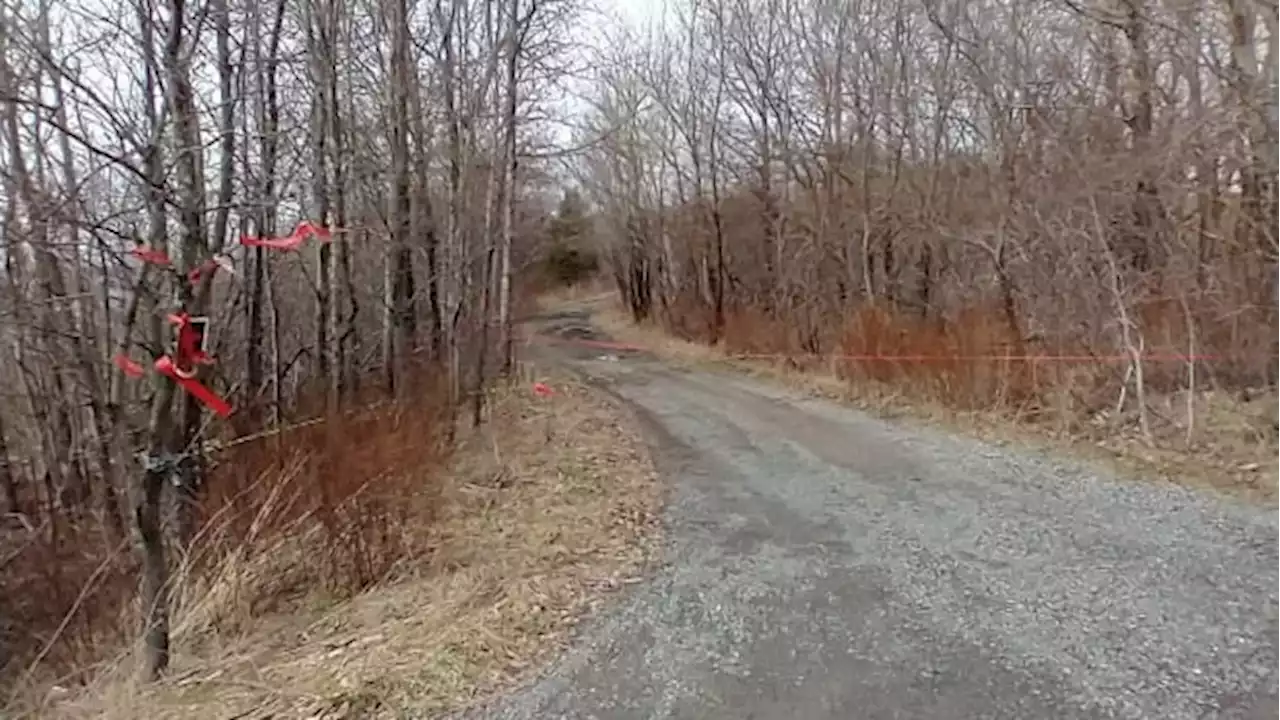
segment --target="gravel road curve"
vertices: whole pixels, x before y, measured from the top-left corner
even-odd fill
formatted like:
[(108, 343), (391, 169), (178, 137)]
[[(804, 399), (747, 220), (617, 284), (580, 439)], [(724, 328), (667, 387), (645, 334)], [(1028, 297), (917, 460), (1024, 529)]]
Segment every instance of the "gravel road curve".
[[(1055, 718), (1277, 718), (1277, 513), (1165, 485), (1115, 481), (1070, 462), (1011, 451), (927, 429), (891, 425), (846, 408), (731, 375), (676, 369), (644, 354), (567, 346), (540, 350), (543, 357), (568, 364), (633, 407), (649, 430), (659, 469), (670, 479), (665, 560), (654, 576), (584, 625), (570, 649), (531, 685), (466, 715), (475, 718), (718, 718), (744, 720)], [(565, 337), (597, 338), (585, 311), (545, 317), (542, 330)]]

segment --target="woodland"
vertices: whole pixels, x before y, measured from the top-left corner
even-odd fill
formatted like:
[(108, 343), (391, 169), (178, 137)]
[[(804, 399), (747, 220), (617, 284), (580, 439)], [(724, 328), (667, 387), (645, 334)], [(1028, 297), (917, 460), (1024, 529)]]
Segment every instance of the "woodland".
[[(1197, 409), (1208, 394), (1248, 402), (1275, 395), (1277, 343), (1277, 15), (1275, 2), (1152, 0), (979, 2), (852, 0), (689, 0), (675, 3), (647, 31), (623, 34), (607, 45), (586, 122), (581, 174), (619, 291), (634, 321), (655, 323), (680, 337), (801, 367), (818, 364), (853, 384), (882, 384), (959, 409), (1005, 408), (1030, 419), (1049, 417), (1066, 429), (1098, 422), (1130, 424), (1144, 444), (1173, 433), (1184, 448), (1198, 443)], [(1274, 409), (1261, 429), (1244, 443), (1274, 442)]]
[[(313, 586), (351, 595), (375, 582), (409, 551), (396, 538), (408, 496), (421, 492), (449, 451), (457, 426), (481, 422), (487, 383), (513, 370), (514, 277), (528, 264), (556, 201), (544, 162), (548, 91), (565, 72), (563, 34), (576, 9), (557, 0), (507, 3), (186, 2), (111, 4), (0, 3), (0, 96), (2, 100), (4, 297), (0, 300), (4, 401), (0, 406), (0, 482), (5, 499), (0, 549), (0, 657), (5, 683), (19, 691), (44, 677), (66, 684), (90, 678), (114, 652), (141, 636), (142, 676), (158, 679), (171, 662), (171, 627), (253, 557), (278, 553), (291, 537), (312, 546), (283, 573), (244, 591), (247, 614), (263, 613), (280, 597)], [(183, 318), (196, 318), (202, 336), (185, 345)], [(191, 381), (219, 397), (205, 403), (187, 388)], [(179, 376), (158, 371), (171, 360)], [(221, 399), (232, 412), (211, 412)]]
[[(460, 428), (482, 423), (488, 390), (517, 374), (520, 319), (541, 289), (603, 273), (633, 320), (700, 343), (803, 363), (822, 358), (845, 382), (890, 384), (960, 409), (1001, 408), (1084, 426), (1109, 412), (1145, 442), (1201, 447), (1203, 395), (1274, 399), (1277, 367), (1277, 4), (1261, 0), (670, 0), (638, 27), (574, 0), (96, 0), (0, 0), (0, 251), (5, 259), (0, 304), (0, 487), (0, 683), (16, 693), (43, 682), (85, 682), (137, 639), (142, 677), (161, 678), (171, 663), (171, 631), (219, 587), (235, 586), (245, 615), (262, 614), (311, 587), (349, 596), (374, 585), (411, 552), (394, 528), (431, 519), (407, 511), (448, 457)], [(302, 537), (309, 547), (268, 578), (243, 578), (249, 559), (282, 554)], [(190, 391), (194, 382), (231, 404), (225, 419)], [(195, 317), (204, 353), (182, 348)], [(1241, 443), (1275, 442), (1271, 421)]]

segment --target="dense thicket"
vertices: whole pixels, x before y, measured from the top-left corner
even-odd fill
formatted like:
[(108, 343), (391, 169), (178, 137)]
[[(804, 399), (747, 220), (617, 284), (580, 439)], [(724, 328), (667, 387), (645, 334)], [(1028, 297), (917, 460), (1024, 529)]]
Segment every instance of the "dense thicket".
[[(741, 350), (790, 354), (948, 356), (947, 360), (850, 361), (838, 365), (851, 378), (916, 378), (955, 403), (981, 407), (1013, 399), (1041, 405), (1048, 387), (1069, 388), (1075, 404), (1088, 411), (1136, 400), (1145, 426), (1144, 393), (1184, 388), (1193, 376), (1202, 386), (1236, 389), (1274, 384), (1276, 368), (1277, 5), (1249, 0), (954, 1), (948, 0), (680, 0), (647, 33), (622, 39), (593, 82), (594, 128), (610, 132), (580, 166), (584, 187), (596, 208), (620, 291), (636, 318), (653, 317), (678, 333)], [(1046, 355), (1106, 358), (1097, 362), (999, 361), (976, 357)], [(1214, 356), (1194, 366), (1153, 356), (1170, 353)]]

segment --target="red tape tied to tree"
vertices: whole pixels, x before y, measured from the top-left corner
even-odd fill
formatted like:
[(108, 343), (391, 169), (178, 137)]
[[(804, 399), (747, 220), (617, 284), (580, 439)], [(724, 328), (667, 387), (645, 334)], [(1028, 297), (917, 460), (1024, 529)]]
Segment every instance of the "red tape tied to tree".
[[(155, 361), (153, 369), (175, 382), (212, 412), (222, 418), (230, 417), (233, 410), (231, 405), (195, 378), (197, 365), (211, 365), (213, 361), (204, 348), (207, 329), (207, 318), (192, 317), (182, 313), (169, 315), (169, 321), (178, 327), (177, 347), (174, 358), (164, 354)], [(127, 375), (134, 378), (142, 377), (145, 372), (142, 365), (123, 354), (117, 354), (112, 361)]]
[(240, 244), (251, 247), (260, 247), (288, 251), (296, 250), (304, 243), (313, 236), (323, 243), (332, 240), (331, 232), (326, 228), (307, 221), (303, 221), (298, 223), (294, 231), (288, 236), (265, 238), (253, 236), (242, 236)]
[[(299, 249), (310, 237), (315, 237), (321, 242), (328, 242), (332, 240), (332, 233), (328, 228), (308, 221), (300, 221), (290, 235), (272, 237), (242, 236), (240, 242), (244, 246), (289, 251)], [(234, 275), (234, 266), (228, 254), (217, 254), (188, 272), (188, 281), (194, 283), (207, 273), (211, 273), (220, 268)], [(139, 246), (131, 249), (130, 254), (145, 262), (171, 268), (173, 262), (163, 250)]]
[[(233, 413), (231, 405), (196, 379), (196, 365), (210, 365), (214, 362), (205, 349), (208, 319), (192, 317), (183, 312), (169, 315), (169, 321), (177, 327), (177, 346), (173, 357), (163, 355), (155, 360), (154, 369), (175, 382), (212, 412), (225, 419)], [(286, 251), (296, 250), (313, 236), (326, 243), (333, 238), (329, 229), (307, 221), (301, 221), (289, 236), (264, 238), (249, 236), (241, 237), (241, 245)], [(186, 279), (191, 284), (221, 268), (230, 274), (234, 274), (234, 266), (229, 255), (219, 253), (187, 272)], [(140, 246), (132, 249), (131, 254), (142, 261), (164, 267), (173, 267), (172, 259), (162, 250)], [(113, 362), (126, 376), (140, 379), (145, 373), (143, 366), (122, 353), (113, 357)]]
[[(187, 274), (187, 278), (190, 283), (194, 283), (207, 273), (215, 272), (220, 267), (230, 274), (234, 274), (234, 267), (229, 256), (223, 255), (215, 255), (200, 265), (190, 270)], [(139, 246), (130, 251), (131, 255), (146, 262), (166, 267), (172, 267), (172, 262), (164, 251)]]
[(149, 248), (142, 246), (138, 246), (131, 250), (131, 254), (135, 257), (149, 263), (165, 266), (171, 265), (170, 259), (165, 252), (157, 249)]
[(126, 375), (133, 378), (139, 378), (143, 376), (145, 372), (143, 366), (126, 355), (122, 353), (116, 355), (113, 359), (114, 364)]
[(184, 375), (169, 356), (162, 356), (156, 360), (154, 367), (157, 371), (173, 380), (189, 394), (194, 397), (209, 410), (219, 417), (226, 418), (232, 414), (232, 408), (230, 404), (192, 376)]

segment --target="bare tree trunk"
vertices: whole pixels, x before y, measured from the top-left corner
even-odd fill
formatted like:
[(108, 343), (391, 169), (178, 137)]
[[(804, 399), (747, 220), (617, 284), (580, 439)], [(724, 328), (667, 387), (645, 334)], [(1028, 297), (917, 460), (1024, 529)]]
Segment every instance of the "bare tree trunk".
[[(498, 243), (495, 228), (495, 206), (500, 194), (505, 198), (506, 188), (499, 188), (497, 162), (503, 162), (503, 168), (507, 165), (505, 157), (495, 157), (487, 166), (481, 225), (485, 246), (479, 273), (479, 319), (477, 323), (478, 340), (475, 365), (475, 377), (472, 386), (472, 426), (477, 427), (482, 423), (487, 375), (495, 289), (498, 279)], [(499, 33), (494, 16), (494, 4), (489, 3), (484, 6), (483, 29), (485, 37), (492, 43), (493, 51), (490, 57), (483, 90), (495, 108), (500, 105), (504, 88), (496, 82), (499, 59)], [(494, 123), (492, 143), (495, 148), (502, 145), (504, 126)]]
[[(254, 15), (255, 26), (250, 50), (254, 55), (254, 66), (257, 89), (256, 116), (259, 138), (260, 168), (258, 174), (255, 221), (257, 235), (274, 235), (276, 226), (275, 178), (279, 139), (278, 134), (280, 113), (277, 82), (278, 58), (286, 0), (276, 0), (268, 36), (265, 59), (261, 53), (259, 17)], [(264, 313), (269, 260), (262, 247), (255, 247), (251, 254), (252, 267), (249, 276), (249, 324), (247, 340), (246, 374), (247, 396), (251, 402), (251, 420), (255, 425), (261, 422), (260, 397), (265, 383), (264, 352), (266, 331)], [(262, 6), (254, 4), (255, 12)]]
[(461, 395), (460, 347), (457, 336), (461, 302), (461, 284), (457, 276), (463, 264), (464, 253), (462, 247), (464, 202), (462, 176), (463, 149), (461, 108), (459, 101), (460, 87), (457, 48), (459, 44), (459, 3), (450, 3), (450, 11), (446, 17), (438, 1), (436, 13), (437, 21), (442, 26), (444, 56), (441, 70), (447, 128), (447, 163), (448, 211), (444, 246), (441, 255), (441, 269), (436, 278), (436, 283), (443, 286), (437, 293), (442, 297), (442, 310), (444, 315), (443, 344), (452, 381), (450, 385), (451, 404), (457, 405)]
[[(36, 142), (34, 168), (27, 166), (25, 144), (21, 137), (16, 103), (6, 103), (5, 122), (11, 149), (12, 172), (15, 176), (16, 196), (8, 199), (10, 203), (22, 202), (29, 226), (25, 244), (33, 271), (31, 277), (40, 289), (39, 300), (32, 312), (33, 318), (30, 348), (53, 357), (61, 357), (64, 339), (71, 334), (65, 326), (61, 311), (66, 293), (61, 268), (53, 247), (48, 206), (38, 196), (47, 185), (45, 174), (45, 151), (39, 140), (42, 135), (42, 114), (34, 113)], [(50, 486), (50, 509), (65, 504), (68, 510), (79, 513), (81, 501), (87, 493), (84, 480), (70, 458), (76, 440), (70, 407), (77, 402), (62, 373), (40, 373), (39, 385), (49, 384), (51, 392), (32, 394), (30, 402), (46, 420), (41, 429), (47, 480)], [(49, 4), (42, 0), (37, 9), (38, 33), (47, 34)], [(31, 75), (34, 91), (42, 93), (44, 64), (40, 63)], [(22, 245), (10, 249), (5, 255), (14, 254), (12, 269), (20, 270), (24, 264)], [(6, 86), (15, 85), (16, 80), (6, 58), (0, 58)], [(19, 354), (26, 357), (28, 343), (19, 344)]]
[[(177, 300), (181, 312), (194, 316), (207, 316), (212, 274), (206, 273), (196, 282), (187, 282), (187, 272), (201, 264), (211, 254), (205, 222), (205, 180), (203, 164), (203, 148), (194, 93), (187, 70), (174, 60), (176, 51), (169, 61), (169, 78), (173, 116), (180, 147), (176, 160), (184, 192), (181, 196), (179, 217), (184, 229)], [(204, 484), (205, 466), (201, 438), (203, 406), (189, 394), (179, 393), (181, 429), (173, 449), (178, 458), (174, 471), (176, 500), (176, 533), (179, 549), (186, 553), (196, 530), (198, 499)], [(220, 78), (225, 93), (220, 121), (221, 145), (231, 141), (234, 150), (234, 108), (230, 83), (229, 26), (226, 12), (220, 12), (216, 34), (228, 65)], [(228, 194), (235, 156), (222, 154), (222, 162), (233, 165), (222, 168), (228, 180)], [(210, 377), (205, 367), (196, 366), (196, 377), (207, 383)], [(214, 218), (221, 217), (221, 230), (225, 238), (226, 216), (219, 211)]]
[[(20, 312), (21, 304), (18, 288), (17, 265), (13, 250), (16, 246), (17, 203), (11, 200), (4, 204), (3, 214), (0, 218), (0, 241), (6, 247), (4, 269), (12, 295), (14, 320), (19, 320), (22, 316)], [(0, 475), (3, 479), (8, 512), (21, 514), (24, 510), (19, 496), (17, 475), (14, 471), (14, 459), (10, 452), (6, 420), (5, 416), (10, 407), (0, 408)], [(9, 43), (4, 8), (0, 5), (0, 91), (8, 95), (15, 94), (14, 80), (8, 63)], [(4, 112), (5, 134), (3, 138), (10, 153), (17, 154), (16, 119), (16, 103), (9, 103)], [(17, 198), (16, 173), (8, 172), (3, 179), (3, 191), (6, 198)]]
[[(56, 106), (55, 117), (58, 124), (64, 131), (59, 133), (61, 168), (64, 183), (70, 196), (70, 210), (67, 225), (68, 243), (72, 251), (70, 265), (77, 296), (71, 307), (73, 319), (72, 345), (79, 371), (89, 396), (88, 433), (91, 437), (97, 456), (97, 463), (102, 474), (101, 487), (101, 506), (110, 542), (117, 542), (125, 534), (125, 519), (118, 498), (118, 489), (124, 484), (118, 463), (122, 458), (113, 457), (110, 441), (110, 422), (105, 407), (106, 396), (102, 384), (87, 313), (84, 309), (89, 293), (84, 278), (83, 257), (78, 226), (80, 199), (69, 134), (64, 129), (69, 126), (64, 85), (57, 68), (50, 66), (50, 71)], [(54, 56), (47, 15), (42, 15), (40, 25), (40, 41), (44, 57), (48, 60)], [(53, 288), (58, 297), (65, 299), (67, 295), (60, 272), (52, 268)]]
[[(225, 243), (228, 231), (235, 167), (235, 109), (236, 97), (233, 86), (235, 72), (231, 57), (231, 18), (227, 0), (213, 0), (211, 7), (215, 29), (216, 59), (219, 87), (218, 131), (219, 135), (219, 180), (212, 232), (214, 247), (219, 251)], [(204, 488), (205, 466), (200, 435), (203, 413), (202, 405), (193, 397), (182, 394), (181, 458), (177, 468), (177, 537), (181, 550), (188, 552), (196, 531), (199, 499)], [(195, 204), (195, 191), (201, 195), (198, 205), (200, 216), (199, 225), (192, 226), (184, 243), (184, 269), (196, 267), (210, 254), (210, 242), (205, 233), (203, 215), (204, 179), (200, 161), (195, 161), (187, 171), (192, 176), (191, 186), (194, 190), (191, 201)], [(205, 272), (190, 288), (188, 302), (192, 315), (205, 315), (214, 274)], [(190, 135), (191, 147), (201, 148), (198, 127)], [(175, 103), (174, 116), (181, 124), (182, 111)], [(196, 111), (193, 102), (185, 112), (194, 119)]]
[(391, 165), (390, 191), (388, 195), (388, 221), (390, 233), (387, 274), (389, 321), (384, 340), (384, 359), (388, 390), (397, 394), (404, 384), (408, 357), (414, 343), (413, 272), (412, 249), (410, 242), (411, 203), (410, 194), (408, 84), (412, 81), (408, 10), (405, 0), (387, 0), (387, 13), (391, 36), (390, 81), (390, 143)]
[(3, 483), (6, 502), (6, 512), (16, 514), (23, 514), (24, 509), (19, 498), (17, 477), (13, 468), (13, 462), (8, 443), (5, 413), (0, 410), (0, 479)]
[[(174, 456), (185, 456), (198, 428), (198, 410), (185, 412), (183, 426), (175, 438), (173, 419), (174, 383), (157, 373), (147, 433), (148, 454), (135, 497), (135, 521), (142, 542), (143, 576), (141, 599), (144, 617), (144, 676), (156, 680), (169, 665), (168, 570), (161, 509), (165, 481), (174, 473)], [(192, 88), (184, 61), (185, 0), (170, 0), (170, 30), (163, 49), (169, 109), (173, 118), (179, 181), (178, 206), (183, 235), (179, 272), (196, 267), (207, 250), (204, 226), (204, 189), (202, 148)], [(198, 314), (200, 301), (188, 283), (177, 283), (176, 300), (181, 313)], [(153, 210), (151, 238), (159, 243), (164, 233), (163, 212)], [(150, 324), (152, 346), (164, 346), (159, 315), (153, 314)], [(144, 54), (151, 55), (151, 16), (142, 11)], [(197, 469), (184, 462), (182, 482), (189, 492)]]
[[(161, 529), (161, 508), (163, 488), (167, 479), (167, 460), (172, 424), (173, 383), (157, 375), (153, 381), (153, 392), (147, 428), (148, 446), (147, 461), (133, 495), (134, 521), (140, 537), (143, 566), (143, 580), (140, 595), (145, 650), (143, 672), (147, 679), (156, 680), (169, 665), (168, 611), (168, 570), (164, 538)], [(146, 81), (146, 116), (153, 129), (152, 142), (144, 156), (147, 176), (150, 186), (147, 196), (149, 223), (147, 238), (149, 247), (163, 247), (166, 225), (165, 200), (161, 184), (164, 170), (160, 138), (160, 122), (154, 102), (159, 91), (158, 67), (155, 58), (152, 17), (145, 4), (138, 3)], [(162, 342), (159, 314), (151, 311), (148, 323), (148, 340), (158, 347)]]
[(439, 279), (439, 239), (436, 219), (430, 196), (430, 189), (426, 181), (428, 177), (428, 150), (426, 121), (426, 113), (422, 100), (422, 85), (415, 65), (411, 63), (409, 73), (410, 79), (408, 95), (410, 126), (414, 139), (413, 145), (414, 173), (413, 193), (411, 197), (411, 237), (423, 242), (427, 276), (426, 290), (430, 357), (435, 361), (441, 357), (442, 348), (443, 318), (438, 289)]
[[(313, 87), (309, 133), (312, 168), (312, 196), (314, 221), (325, 226), (330, 225), (329, 160), (327, 142), (331, 125), (328, 114), (332, 106), (328, 96), (331, 85), (328, 78), (333, 57), (337, 50), (327, 4), (312, 2), (307, 9), (307, 37), (310, 77)], [(317, 250), (315, 327), (317, 368), (326, 388), (326, 405), (331, 413), (337, 410), (339, 384), (335, 379), (339, 371), (336, 344), (335, 274), (333, 264), (333, 248), (331, 243), (320, 243)]]
[[(1154, 80), (1147, 33), (1148, 11), (1143, 0), (1124, 0), (1125, 17), (1124, 33), (1129, 42), (1131, 51), (1130, 68), (1135, 88), (1135, 101), (1127, 119), (1134, 141), (1134, 149), (1141, 158), (1153, 149), (1154, 107)], [(1161, 245), (1163, 212), (1154, 175), (1151, 170), (1142, 167), (1135, 185), (1133, 205), (1134, 227), (1124, 251), (1133, 268), (1141, 272), (1152, 269), (1154, 264), (1153, 251)]]
[[(153, 397), (147, 429), (148, 436), (147, 457), (134, 498), (134, 520), (141, 543), (142, 565), (142, 579), (139, 598), (142, 611), (144, 651), (142, 672), (145, 679), (152, 681), (159, 679), (168, 667), (170, 659), (169, 618), (169, 572), (166, 545), (162, 527), (163, 490), (172, 472), (170, 447), (172, 442), (174, 382), (157, 374), (153, 382)], [(162, 342), (162, 330), (159, 316), (150, 318), (150, 338), (152, 342)]]
[(337, 245), (338, 263), (335, 278), (330, 282), (333, 291), (330, 333), (335, 354), (331, 362), (334, 373), (330, 391), (335, 398), (340, 398), (351, 387), (353, 370), (349, 351), (355, 339), (355, 324), (358, 308), (352, 277), (350, 250), (351, 235), (346, 226), (347, 217), (346, 166), (344, 129), (339, 98), (337, 38), (341, 30), (341, 3), (331, 0), (327, 5), (332, 43), (335, 49), (328, 59), (326, 79), (328, 90), (329, 111), (328, 116), (332, 155), (333, 187), (333, 225), (341, 234), (342, 241)]
[(507, 0), (508, 48), (505, 77), (504, 142), (504, 159), (502, 232), (498, 255), (499, 277), (498, 317), (501, 336), (501, 373), (508, 376), (514, 368), (514, 330), (511, 305), (512, 275), (511, 252), (514, 235), (516, 206), (515, 201), (517, 172), (519, 161), (517, 153), (517, 117), (518, 97), (517, 72), (523, 34), (519, 12), (520, 0)]
[[(1277, 114), (1275, 50), (1280, 40), (1276, 35), (1276, 5), (1268, 2), (1266, 11), (1272, 52), (1265, 66), (1270, 81), (1264, 86), (1259, 81), (1259, 62), (1257, 44), (1257, 11), (1265, 4), (1256, 0), (1227, 0), (1231, 32), (1230, 64), (1233, 77), (1232, 84), (1244, 111), (1240, 120), (1243, 137), (1247, 139), (1249, 163), (1243, 174), (1242, 190), (1245, 213), (1250, 221), (1237, 223), (1237, 235), (1243, 247), (1255, 246), (1274, 266), (1276, 254), (1277, 154)], [(1275, 271), (1269, 268), (1265, 275), (1269, 292), (1274, 297)]]

